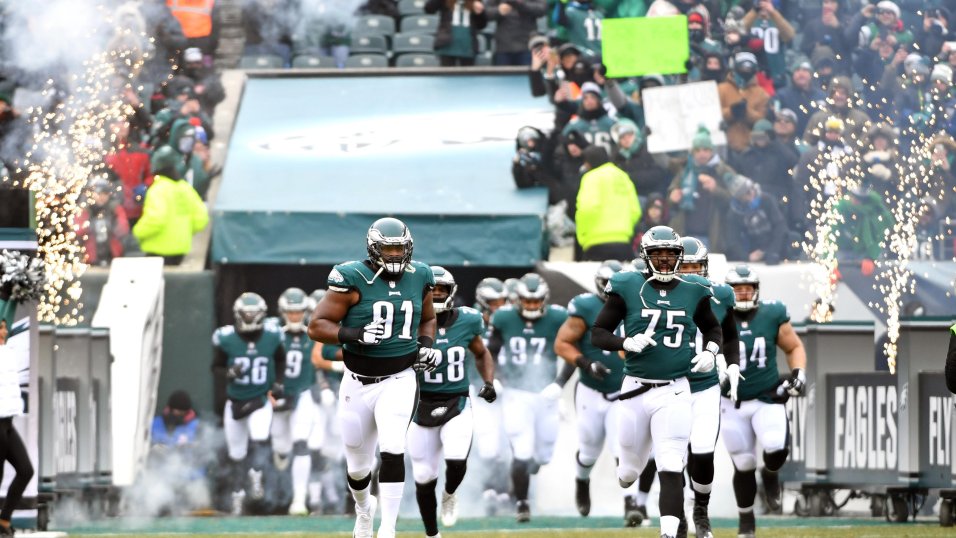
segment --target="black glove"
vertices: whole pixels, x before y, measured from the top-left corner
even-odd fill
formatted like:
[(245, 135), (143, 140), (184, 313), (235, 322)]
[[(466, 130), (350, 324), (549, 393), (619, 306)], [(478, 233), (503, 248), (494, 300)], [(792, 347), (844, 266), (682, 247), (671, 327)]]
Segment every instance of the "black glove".
[(788, 385), (787, 392), (792, 396), (801, 396), (803, 393), (806, 385), (805, 374), (802, 368), (794, 368), (791, 373), (791, 377), (787, 381)]
[(272, 386), (271, 393), (273, 398), (277, 400), (282, 400), (285, 396), (284, 389), (284, 385), (279, 382), (274, 382)]
[(237, 378), (242, 376), (243, 372), (242, 364), (236, 363), (226, 370), (226, 376), (227, 380), (233, 380)]
[(599, 381), (604, 380), (611, 371), (602, 363), (597, 361), (592, 361), (583, 356), (580, 356), (575, 360), (575, 364), (589, 375)]
[(746, 118), (747, 106), (747, 101), (748, 100), (744, 99), (730, 106), (732, 118), (739, 120), (742, 120)]
[(491, 382), (485, 382), (481, 389), (480, 389), (478, 393), (478, 397), (483, 398), (486, 402), (491, 403), (495, 401), (497, 397), (496, 390)]

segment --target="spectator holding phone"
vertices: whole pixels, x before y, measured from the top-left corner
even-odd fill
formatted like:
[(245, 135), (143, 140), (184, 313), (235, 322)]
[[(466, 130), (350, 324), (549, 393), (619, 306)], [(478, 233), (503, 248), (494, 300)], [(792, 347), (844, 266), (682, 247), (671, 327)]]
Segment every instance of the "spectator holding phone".
[(489, 20), (497, 23), (494, 38), (494, 54), (493, 61), (494, 65), (530, 65), (532, 52), (526, 46), (530, 37), (537, 30), (537, 19), (545, 15), (546, 9), (546, 0), (489, 0), (487, 7), (487, 16)]

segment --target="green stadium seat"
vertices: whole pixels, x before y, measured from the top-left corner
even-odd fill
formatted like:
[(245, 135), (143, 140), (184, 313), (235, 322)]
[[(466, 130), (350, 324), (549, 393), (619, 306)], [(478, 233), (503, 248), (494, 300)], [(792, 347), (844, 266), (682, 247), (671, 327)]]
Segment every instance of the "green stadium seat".
[(385, 36), (381, 35), (353, 35), (351, 39), (350, 50), (350, 54), (385, 54), (388, 48)]
[(492, 51), (487, 51), (480, 53), (476, 56), (475, 60), (475, 66), (491, 66), (493, 62), (492, 61)]
[(440, 61), (436, 55), (428, 53), (408, 53), (398, 56), (395, 65), (398, 68), (412, 68), (435, 67), (440, 67)]
[(425, 0), (400, 0), (398, 7), (399, 12), (402, 17), (410, 15), (421, 15), (425, 14), (424, 8)]
[(403, 17), (401, 23), (401, 33), (422, 33), (433, 34), (437, 32), (439, 21), (439, 15), (412, 15)]
[(388, 68), (388, 60), (386, 56), (381, 54), (361, 54), (350, 56), (346, 62), (345, 68)]
[(358, 35), (374, 35), (390, 37), (395, 33), (395, 21), (392, 17), (381, 15), (365, 15), (357, 17), (353, 30), (353, 34)]
[(292, 63), (292, 68), (336, 68), (337, 66), (334, 58), (329, 56), (322, 56), (307, 54), (301, 54), (294, 57)]
[(414, 33), (409, 34), (403, 33), (398, 33), (393, 36), (391, 51), (395, 54), (414, 53), (432, 53), (434, 50), (434, 36), (428, 34)]
[(284, 67), (283, 59), (279, 56), (275, 55), (252, 55), (241, 57), (239, 64), (239, 69), (280, 69)]

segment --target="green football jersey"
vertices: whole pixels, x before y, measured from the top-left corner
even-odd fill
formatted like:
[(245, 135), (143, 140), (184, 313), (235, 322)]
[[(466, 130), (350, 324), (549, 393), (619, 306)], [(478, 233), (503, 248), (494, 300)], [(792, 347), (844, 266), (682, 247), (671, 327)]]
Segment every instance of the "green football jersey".
[(658, 345), (649, 347), (640, 353), (626, 352), (625, 361), (625, 374), (646, 379), (669, 380), (687, 376), (694, 353), (692, 342), (697, 329), (692, 318), (701, 299), (713, 297), (710, 282), (696, 275), (682, 275), (674, 288), (669, 290), (655, 289), (643, 273), (623, 271), (613, 275), (609, 281), (607, 291), (621, 297), (626, 302), (627, 312), (624, 320), (625, 334), (630, 337), (640, 332), (651, 333)]
[[(591, 328), (604, 304), (603, 300), (594, 293), (584, 293), (572, 298), (568, 305), (568, 316), (581, 318), (586, 327), (586, 331), (578, 343), (578, 347), (586, 358), (603, 364), (611, 371), (602, 382), (598, 380), (579, 368), (579, 379), (582, 384), (604, 394), (608, 394), (620, 391), (624, 375), (624, 361), (617, 353), (603, 350), (594, 346), (591, 342)], [(624, 336), (623, 324), (620, 324), (614, 333), (620, 336)]]
[(613, 141), (610, 134), (611, 127), (615, 124), (615, 120), (605, 114), (596, 119), (589, 120), (579, 117), (569, 122), (562, 131), (563, 136), (568, 136), (571, 131), (577, 131), (581, 133), (590, 144), (602, 146), (609, 150), (613, 145)]
[(442, 358), (434, 371), (419, 373), (419, 384), (421, 392), (440, 393), (468, 393), (469, 378), (468, 373), (469, 369), (474, 367), (475, 357), (468, 347), (475, 337), (483, 335), (485, 330), (483, 318), (478, 311), (468, 307), (456, 308), (455, 318), (450, 327), (439, 327), (436, 333), (434, 349), (440, 351)]
[(315, 383), (316, 375), (315, 369), (311, 359), (314, 343), (306, 333), (291, 333), (283, 331), (283, 341), (286, 352), (286, 365), (284, 379), (284, 388), (287, 396), (294, 396), (309, 389)]
[(418, 350), (417, 340), (424, 292), (435, 285), (434, 276), (429, 266), (415, 261), (410, 262), (403, 275), (397, 282), (384, 279), (380, 276), (373, 278), (375, 271), (362, 261), (352, 261), (335, 266), (328, 276), (328, 290), (344, 292), (354, 289), (358, 291), (361, 297), (358, 303), (350, 307), (341, 324), (345, 327), (361, 328), (374, 320), (385, 319), (385, 338), (380, 344), (371, 346), (355, 343), (345, 343), (344, 350), (368, 357), (399, 357), (414, 353)]
[(567, 20), (568, 40), (582, 50), (584, 56), (593, 56), (600, 55), (602, 51), (602, 25), (604, 16), (600, 11), (568, 6), (565, 10), (565, 16)]
[(498, 357), (498, 366), (496, 376), (506, 387), (534, 392), (538, 392), (555, 380), (557, 372), (557, 361), (560, 360), (554, 352), (554, 343), (558, 330), (568, 316), (566, 309), (558, 305), (547, 305), (544, 315), (536, 320), (527, 320), (521, 317), (517, 309), (510, 304), (498, 309), (491, 319), (491, 326), (500, 333), (502, 340), (502, 347)]
[(270, 390), (275, 380), (275, 366), (273, 358), (277, 349), (283, 346), (281, 332), (273, 325), (266, 325), (255, 342), (246, 341), (237, 334), (232, 324), (218, 328), (213, 335), (213, 345), (223, 351), (227, 357), (227, 368), (231, 368), (236, 364), (243, 366), (240, 376), (230, 381), (227, 386), (227, 397), (236, 400), (245, 400), (263, 396)]
[[(732, 313), (735, 302), (734, 290), (728, 284), (711, 282), (714, 296), (711, 300), (711, 308), (719, 323)], [(709, 372), (688, 373), (687, 377), (690, 383), (692, 393), (703, 391), (719, 383), (718, 370), (715, 368)], [(701, 353), (704, 349), (703, 334), (697, 328), (695, 340), (692, 344), (694, 348), (694, 354)], [(731, 357), (731, 361), (735, 358)]]
[[(323, 374), (331, 389), (337, 393), (343, 375), (341, 372), (337, 372), (330, 370), (324, 370)], [(335, 344), (322, 344), (321, 354), (323, 359), (331, 361), (335, 361), (336, 352), (343, 347)]]
[(748, 321), (743, 321), (738, 314), (736, 318), (740, 344), (739, 366), (743, 377), (738, 386), (738, 398), (742, 401), (758, 398), (765, 401), (770, 401), (770, 397), (763, 396), (779, 383), (779, 374), (776, 360), (777, 348), (777, 338), (780, 326), (790, 321), (786, 306), (778, 301), (760, 301), (754, 314)]
[(765, 56), (770, 77), (775, 83), (786, 82), (787, 77), (786, 58), (787, 44), (782, 41), (780, 37), (780, 31), (772, 20), (758, 18), (753, 23), (750, 31), (752, 35), (762, 40), (764, 47)]

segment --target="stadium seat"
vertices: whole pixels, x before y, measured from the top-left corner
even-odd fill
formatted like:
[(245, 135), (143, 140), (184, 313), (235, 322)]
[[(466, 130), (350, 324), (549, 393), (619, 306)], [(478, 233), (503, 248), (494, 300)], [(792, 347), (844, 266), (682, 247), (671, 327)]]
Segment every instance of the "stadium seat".
[(487, 51), (480, 53), (476, 56), (475, 61), (475, 66), (491, 66), (493, 62), (492, 61), (492, 51)]
[(490, 49), (490, 42), (492, 38), (488, 36), (480, 33), (477, 37), (478, 49), (478, 53), (484, 53)]
[(495, 21), (489, 21), (485, 27), (479, 32), (482, 34), (491, 37), (493, 37), (495, 33), (497, 24)]
[(240, 59), (239, 66), (240, 69), (279, 69), (284, 67), (283, 59), (279, 56), (275, 55), (252, 55), (248, 56), (244, 56)]
[(409, 53), (398, 56), (396, 63), (396, 67), (401, 68), (408, 68), (412, 67), (416, 68), (423, 67), (440, 67), (440, 63), (438, 59), (434, 54), (418, 53)]
[(409, 34), (403, 33), (394, 34), (391, 51), (396, 54), (413, 53), (432, 53), (434, 49), (434, 36), (428, 34), (414, 33)]
[(353, 30), (353, 35), (373, 35), (391, 37), (395, 32), (395, 22), (392, 17), (381, 15), (364, 15), (357, 18)]
[(439, 23), (439, 15), (415, 15), (403, 17), (401, 23), (401, 33), (420, 33), (433, 34), (437, 31)]
[(321, 56), (306, 54), (301, 54), (294, 57), (292, 64), (292, 68), (336, 68), (337, 66), (334, 58), (329, 56)]
[(421, 15), (425, 14), (424, 9), (425, 0), (401, 0), (398, 4), (398, 9), (401, 16), (404, 17), (410, 15)]
[(385, 55), (377, 54), (362, 54), (350, 56), (346, 62), (345, 68), (388, 68), (388, 61)]
[(547, 16), (542, 16), (537, 19), (537, 30), (539, 34), (543, 35), (547, 35), (549, 29), (548, 23)]
[(381, 35), (353, 35), (351, 39), (350, 50), (350, 54), (385, 54), (387, 50), (387, 45), (386, 38)]

